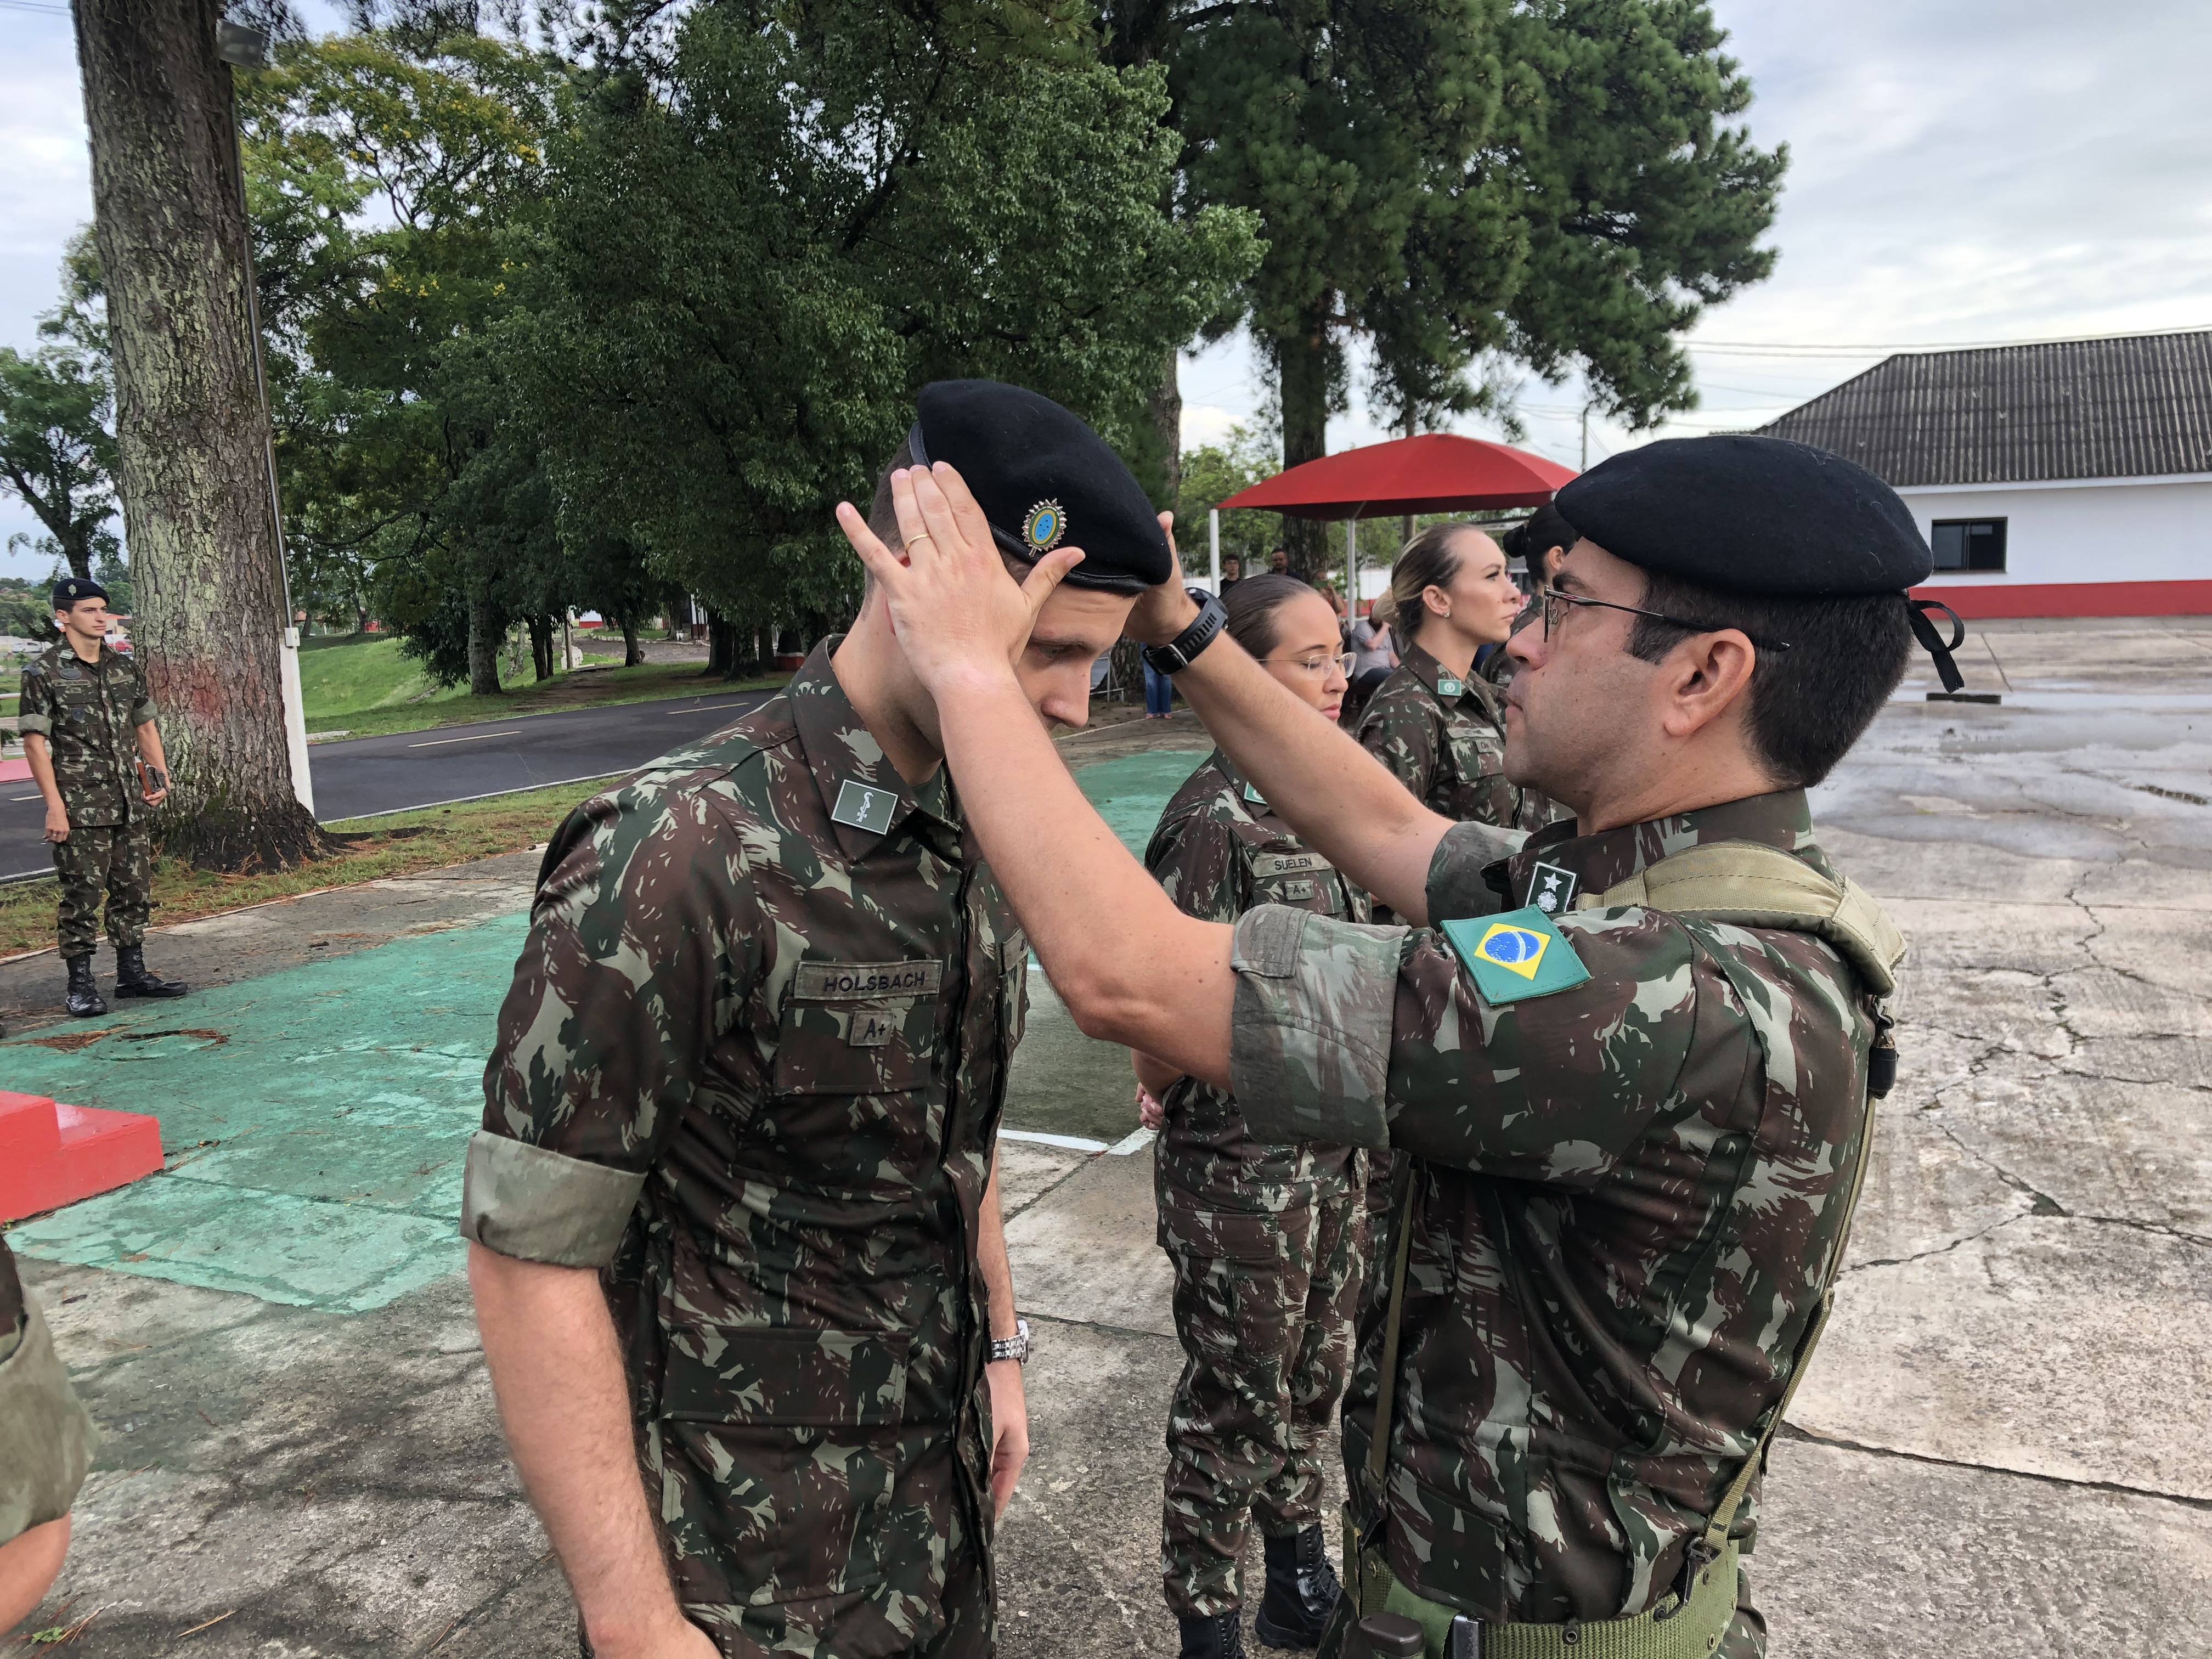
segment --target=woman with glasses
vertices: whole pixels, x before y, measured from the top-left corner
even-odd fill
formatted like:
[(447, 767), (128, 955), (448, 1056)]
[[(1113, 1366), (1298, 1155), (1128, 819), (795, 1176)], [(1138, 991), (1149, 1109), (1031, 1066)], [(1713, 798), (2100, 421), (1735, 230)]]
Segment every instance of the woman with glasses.
[[(1333, 1421), (1348, 1367), (1352, 1317), (1361, 1276), (1363, 1159), (1346, 1146), (1264, 1147), (1251, 1139), (1235, 1097), (1135, 1054), (1143, 1121), (1161, 1132), (1155, 1148), (1159, 1242), (1174, 1263), (1176, 1328), (1187, 1357), (1170, 1408), (1163, 1540), (1163, 1589), (1181, 1625), (1182, 1659), (1241, 1656), (1239, 1562), (1253, 1520), (1263, 1536), (1267, 1580), (1254, 1624), (1261, 1640), (1280, 1647), (1315, 1647), (1340, 1588), (1322, 1541), (1320, 1441)], [(1218, 749), (1170, 799), (1147, 849), (1146, 865), (1181, 909), (1197, 918), (1228, 923), (1255, 905), (1274, 902), (1357, 922), (1369, 919), (1366, 896), (1296, 836)], [(1294, 576), (1249, 576), (1226, 593), (1227, 632), (1279, 681), (1328, 719), (1336, 718), (1349, 681), (1335, 613), (1324, 598)]]
[(1525, 794), (1504, 776), (1504, 708), (1498, 690), (1472, 671), (1479, 649), (1507, 640), (1526, 603), (1499, 547), (1474, 525), (1450, 522), (1421, 531), (1407, 543), (1394, 566), (1389, 590), (1373, 608), (1397, 638), (1401, 661), (1369, 703), (1359, 724), (1358, 738), (1426, 806), (1444, 817), (1507, 827), (1537, 828), (1553, 816), (1548, 800), (1534, 791)]

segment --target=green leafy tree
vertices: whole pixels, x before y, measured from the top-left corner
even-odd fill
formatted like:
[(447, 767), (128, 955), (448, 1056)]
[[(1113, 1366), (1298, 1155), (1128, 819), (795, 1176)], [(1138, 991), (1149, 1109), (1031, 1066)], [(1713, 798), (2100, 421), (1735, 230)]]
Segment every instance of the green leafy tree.
[(1019, 380), (1066, 402), (1125, 447), (1146, 424), (1161, 361), (1219, 307), (1258, 256), (1249, 214), (1208, 207), (1178, 221), (1163, 211), (1176, 158), (1159, 73), (1099, 65), (1060, 18), (1014, 3), (923, 11), (866, 0), (811, 0), (799, 5), (703, 4), (663, 25), (651, 52), (617, 30), (608, 51), (633, 52), (601, 81), (574, 131), (556, 137), (537, 303), (510, 331), (530, 342), (538, 418), (562, 465), (564, 524), (639, 547), (656, 575), (702, 597), (725, 635), (781, 625), (815, 634), (857, 602), (860, 573), (833, 529), (833, 503), (863, 492), (905, 429), (917, 389), (931, 379), (978, 375)]
[[(1176, 540), (1186, 568), (1194, 574), (1206, 572), (1211, 563), (1208, 515), (1223, 500), (1274, 474), (1279, 469), (1273, 435), (1243, 424), (1233, 425), (1219, 444), (1201, 446), (1182, 452), (1176, 507)], [(1220, 553), (1224, 562), (1234, 556), (1250, 574), (1265, 569), (1268, 552), (1282, 543), (1284, 515), (1267, 511), (1233, 509), (1220, 515)]]
[(519, 307), (547, 130), (555, 123), (568, 68), (557, 60), (471, 33), (432, 40), (417, 29), (398, 38), (368, 33), (286, 47), (276, 70), (255, 78), (245, 101), (249, 196), (257, 236), (257, 281), (277, 368), (271, 376), (282, 409), (280, 446), (297, 586), (327, 605), (337, 594), (398, 624), (434, 675), (496, 693), (499, 644), (514, 620), (558, 613), (542, 578), (559, 562), (545, 544), (554, 534), (554, 491), (532, 428), (515, 418), (518, 402), (497, 325)]
[[(1392, 426), (1407, 432), (1480, 409), (1507, 413), (1516, 365), (1556, 380), (1580, 368), (1601, 408), (1638, 428), (1696, 401), (1678, 336), (1708, 306), (1767, 274), (1774, 257), (1754, 245), (1771, 222), (1784, 152), (1759, 150), (1737, 122), (1751, 94), (1706, 6), (1686, 0), (1295, 0), (1285, 3), (1188, 2), (1109, 10), (1105, 21), (1117, 58), (1170, 64), (1189, 201), (1251, 207), (1261, 214), (1267, 254), (1243, 290), (1249, 329), (1277, 378), (1285, 466), (1323, 454), (1328, 416), (1347, 406), (1351, 341), (1364, 340), (1373, 357), (1376, 399)], [(1322, 526), (1292, 520), (1286, 533), (1302, 568), (1322, 558)]]
[(29, 355), (0, 346), (0, 489), (15, 495), (33, 512), (46, 532), (38, 544), (79, 577), (94, 577), (96, 565), (113, 568), (120, 563), (120, 544), (110, 526), (117, 510), (114, 482), (113, 391), (106, 356), (106, 336), (97, 303), (96, 260), (81, 233), (64, 263), (63, 301), (39, 324), (46, 343)]

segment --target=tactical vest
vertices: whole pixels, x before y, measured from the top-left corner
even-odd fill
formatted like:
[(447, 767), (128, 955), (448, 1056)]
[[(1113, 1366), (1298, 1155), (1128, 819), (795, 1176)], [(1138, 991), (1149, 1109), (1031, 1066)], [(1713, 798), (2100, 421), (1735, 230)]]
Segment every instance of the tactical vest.
[[(1698, 1539), (1691, 1540), (1677, 1587), (1650, 1611), (1631, 1618), (1558, 1624), (1476, 1621), (1412, 1592), (1392, 1573), (1374, 1529), (1362, 1536), (1350, 1504), (1345, 1510), (1344, 1556), (1352, 1581), (1344, 1601), (1348, 1623), (1341, 1659), (1424, 1655), (1429, 1659), (1705, 1659), (1717, 1650), (1736, 1611), (1738, 1548), (1729, 1535), (1736, 1513), (1786, 1413), (1833, 1307), (1835, 1273), (1840, 1270), (1870, 1156), (1873, 1103), (1891, 1088), (1897, 1067), (1891, 1020), (1881, 1005), (1893, 990), (1906, 940), (1872, 896), (1846, 877), (1838, 885), (1799, 858), (1767, 845), (1741, 841), (1708, 843), (1669, 856), (1606, 890), (1578, 899), (1575, 910), (1637, 906), (1724, 924), (1812, 933), (1834, 947), (1865, 984), (1875, 1024), (1857, 1163), (1838, 1229), (1829, 1279), (1796, 1352), (1782, 1394), (1762, 1421), (1753, 1444)], [(1416, 1183), (1408, 1181), (1398, 1220), (1370, 1450), (1360, 1484), (1370, 1514), (1381, 1516)], [(1758, 997), (1725, 957), (1715, 963), (1747, 1006)]]

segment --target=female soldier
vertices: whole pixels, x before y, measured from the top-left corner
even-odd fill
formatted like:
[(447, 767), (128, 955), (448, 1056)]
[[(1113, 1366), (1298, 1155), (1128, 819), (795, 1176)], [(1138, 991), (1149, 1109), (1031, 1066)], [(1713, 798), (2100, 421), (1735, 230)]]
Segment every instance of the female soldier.
[[(1174, 1262), (1176, 1328), (1188, 1358), (1171, 1405), (1163, 1541), (1164, 1589), (1181, 1626), (1182, 1659), (1241, 1656), (1239, 1562), (1253, 1517), (1263, 1537), (1267, 1583), (1254, 1625), (1261, 1640), (1279, 1647), (1316, 1646), (1340, 1587), (1322, 1542), (1320, 1436), (1333, 1419), (1348, 1365), (1351, 1318), (1361, 1279), (1360, 1158), (1346, 1147), (1262, 1147), (1250, 1139), (1233, 1097), (1134, 1054), (1146, 1121), (1160, 1129), (1156, 1164), (1159, 1242)], [(1146, 863), (1181, 909), (1200, 919), (1229, 922), (1255, 904), (1274, 902), (1364, 922), (1366, 896), (1299, 841), (1218, 750), (1170, 801), (1149, 846)], [(1227, 632), (1284, 684), (1334, 720), (1348, 684), (1335, 613), (1323, 598), (1296, 578), (1273, 574), (1245, 578), (1226, 595)]]
[(1503, 775), (1504, 727), (1502, 701), (1494, 689), (1470, 672), (1479, 647), (1507, 639), (1525, 602), (1498, 546), (1472, 524), (1451, 523), (1425, 529), (1407, 544), (1393, 568), (1390, 589), (1374, 606), (1397, 638), (1401, 662), (1375, 694), (1360, 722), (1359, 738), (1425, 805), (1446, 817), (1508, 827), (1536, 828), (1548, 820), (1548, 801), (1526, 799)]

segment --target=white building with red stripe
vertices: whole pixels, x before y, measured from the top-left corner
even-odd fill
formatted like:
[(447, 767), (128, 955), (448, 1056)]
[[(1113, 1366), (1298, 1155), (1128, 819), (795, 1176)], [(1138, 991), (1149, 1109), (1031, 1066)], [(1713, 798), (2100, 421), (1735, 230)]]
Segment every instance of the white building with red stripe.
[(1936, 554), (1936, 574), (1917, 592), (1942, 599), (1966, 617), (2212, 614), (2212, 330), (1897, 356), (1759, 429), (1819, 446), (1857, 460), (1892, 483), (1915, 514)]

